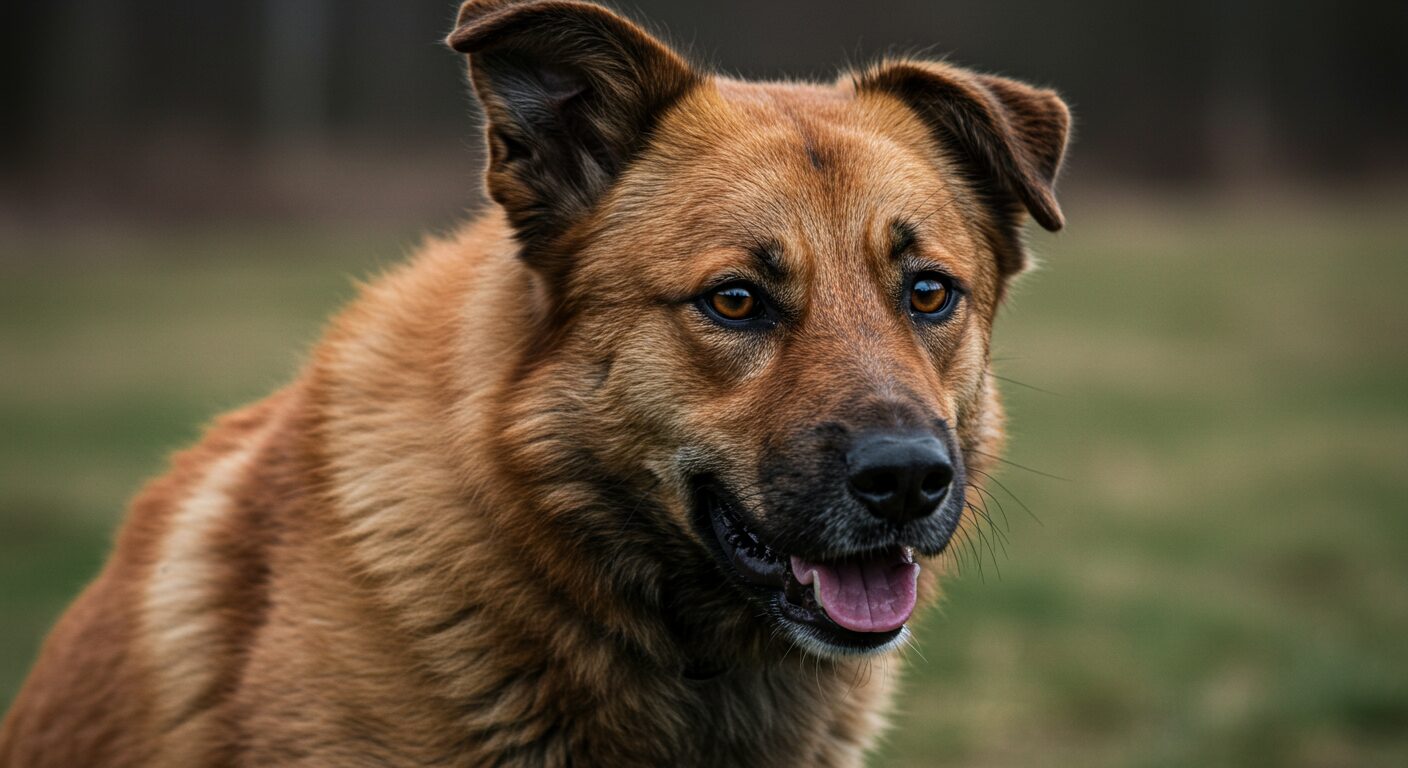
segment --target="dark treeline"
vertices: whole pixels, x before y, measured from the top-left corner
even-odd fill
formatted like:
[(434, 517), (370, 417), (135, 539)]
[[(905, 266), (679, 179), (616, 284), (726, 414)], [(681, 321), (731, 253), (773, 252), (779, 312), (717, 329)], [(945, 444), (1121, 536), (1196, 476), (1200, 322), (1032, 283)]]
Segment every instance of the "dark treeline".
[[(1257, 178), (1355, 178), (1399, 173), (1408, 165), (1408, 13), (1406, 2), (1228, 2), (1134, 3), (1112, 0), (1065, 3), (1037, 0), (821, 2), (637, 0), (617, 4), (707, 64), (748, 76), (832, 77), (837, 67), (890, 52), (925, 51), (971, 66), (1059, 86), (1076, 108), (1079, 120), (1075, 159), (1105, 176), (1157, 182)], [(230, 3), (181, 0), (24, 0), (6, 5), (0, 64), (5, 100), (0, 157), (32, 178), (76, 158), (96, 167), (175, 136), (256, 154), (281, 145), (387, 147), (463, 135), (474, 129), (458, 60), (439, 44), (454, 13), (453, 0), (258, 0)]]

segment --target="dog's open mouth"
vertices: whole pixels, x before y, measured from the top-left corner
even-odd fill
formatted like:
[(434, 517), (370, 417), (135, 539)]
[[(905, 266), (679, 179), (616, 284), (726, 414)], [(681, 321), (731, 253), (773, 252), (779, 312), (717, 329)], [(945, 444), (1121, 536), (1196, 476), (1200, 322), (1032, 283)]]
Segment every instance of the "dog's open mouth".
[(916, 585), (920, 567), (914, 560), (912, 548), (896, 546), (835, 559), (813, 559), (777, 551), (749, 528), (732, 506), (719, 494), (705, 487), (698, 492), (697, 503), (718, 543), (718, 552), (740, 582), (751, 589), (795, 639), (824, 653), (870, 653), (888, 649), (900, 641), (916, 603)]

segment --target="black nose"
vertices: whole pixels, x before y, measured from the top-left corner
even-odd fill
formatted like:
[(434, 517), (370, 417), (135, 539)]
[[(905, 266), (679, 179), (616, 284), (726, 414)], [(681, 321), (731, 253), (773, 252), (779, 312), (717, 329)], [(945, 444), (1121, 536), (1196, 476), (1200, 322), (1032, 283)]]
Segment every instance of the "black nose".
[(948, 450), (940, 439), (931, 433), (879, 433), (859, 436), (846, 455), (851, 492), (873, 515), (900, 524), (932, 514), (947, 495), (954, 473)]

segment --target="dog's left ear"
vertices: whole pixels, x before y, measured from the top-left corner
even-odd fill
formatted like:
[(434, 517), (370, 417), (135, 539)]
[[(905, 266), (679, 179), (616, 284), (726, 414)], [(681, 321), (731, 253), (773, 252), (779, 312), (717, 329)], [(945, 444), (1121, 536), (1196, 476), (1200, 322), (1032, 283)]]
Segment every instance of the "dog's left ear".
[(630, 22), (600, 6), (573, 0), (469, 0), (460, 8), (456, 28), (446, 40), (452, 49), (468, 55), (472, 84), (485, 109), (489, 150), (487, 177), (489, 194), (504, 207), (524, 246), (524, 257), (537, 268), (551, 268), (541, 247), (590, 210), (645, 141), (655, 118), (697, 80), (693, 71), (677, 54)]
[(957, 155), (978, 192), (1007, 223), (1018, 217), (1023, 206), (1042, 227), (1055, 232), (1065, 223), (1053, 189), (1065, 151), (1070, 123), (1069, 110), (1057, 93), (1001, 77), (979, 74), (938, 62), (901, 61), (880, 65), (860, 75), (853, 81), (858, 92), (884, 92), (898, 97), (926, 120), (939, 144)]

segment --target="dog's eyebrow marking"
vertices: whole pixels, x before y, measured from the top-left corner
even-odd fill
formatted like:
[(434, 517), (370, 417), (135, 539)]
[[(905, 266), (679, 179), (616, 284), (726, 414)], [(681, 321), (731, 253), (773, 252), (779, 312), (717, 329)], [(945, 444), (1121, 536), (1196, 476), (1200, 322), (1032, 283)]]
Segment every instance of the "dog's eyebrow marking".
[(891, 241), (890, 246), (890, 259), (897, 259), (909, 252), (915, 245), (917, 241), (917, 234), (911, 224), (904, 220), (894, 220), (890, 226)]
[(754, 245), (749, 249), (750, 255), (759, 270), (778, 280), (786, 276), (787, 270), (781, 258), (781, 245), (773, 241), (766, 241)]

